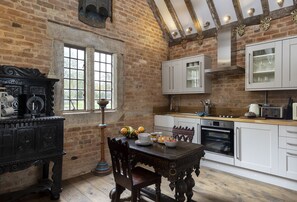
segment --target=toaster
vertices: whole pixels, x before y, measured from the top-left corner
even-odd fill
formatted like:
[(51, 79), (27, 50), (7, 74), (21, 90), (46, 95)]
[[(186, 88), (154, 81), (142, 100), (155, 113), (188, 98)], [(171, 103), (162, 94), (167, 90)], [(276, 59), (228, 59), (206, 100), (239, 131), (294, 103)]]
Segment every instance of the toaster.
[(261, 117), (270, 118), (275, 118), (279, 119), (283, 118), (283, 107), (261, 107)]

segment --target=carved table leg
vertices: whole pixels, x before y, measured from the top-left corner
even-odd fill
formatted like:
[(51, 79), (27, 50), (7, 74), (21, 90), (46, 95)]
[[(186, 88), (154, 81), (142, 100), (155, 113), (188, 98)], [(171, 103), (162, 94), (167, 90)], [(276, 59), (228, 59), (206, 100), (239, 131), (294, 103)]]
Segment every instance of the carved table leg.
[(51, 188), (51, 197), (54, 201), (55, 200), (59, 199), (61, 191), (62, 191), (61, 187), (62, 171), (62, 156), (58, 156), (60, 157), (56, 157), (53, 161), (54, 165), (53, 166), (52, 172), (53, 172), (52, 176), (53, 184)]
[(187, 198), (187, 201), (191, 201), (193, 194), (193, 190), (192, 190), (195, 185), (195, 182), (193, 178), (192, 177), (192, 171), (193, 171), (192, 169), (188, 169), (187, 171), (187, 175), (185, 179), (185, 183), (187, 184), (187, 190), (186, 194)]
[(184, 182), (183, 177), (180, 177), (176, 183), (176, 187), (175, 196), (176, 201), (185, 201), (185, 196), (184, 196), (187, 190), (187, 185), (185, 181)]

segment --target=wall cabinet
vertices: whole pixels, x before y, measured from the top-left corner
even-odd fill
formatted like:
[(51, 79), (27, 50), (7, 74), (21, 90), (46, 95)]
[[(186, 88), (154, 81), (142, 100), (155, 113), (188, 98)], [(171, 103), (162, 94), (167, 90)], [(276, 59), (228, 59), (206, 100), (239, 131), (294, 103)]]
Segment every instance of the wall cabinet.
[(248, 45), (246, 47), (246, 90), (250, 91), (257, 90), (274, 90), (293, 89), (297, 89), (297, 78), (292, 75), (297, 74), (297, 58), (293, 56), (297, 50), (297, 38), (286, 38), (288, 39), (283, 39), (260, 43)]
[(297, 180), (297, 127), (281, 126), (279, 128), (279, 175), (295, 180)]
[(210, 78), (206, 76), (204, 72), (206, 68), (211, 68), (211, 61), (210, 57), (202, 55), (197, 55), (199, 56), (194, 56), (175, 60), (165, 61), (162, 64), (162, 86), (163, 94), (179, 94), (202, 93), (211, 93), (211, 83)]
[(234, 144), (235, 152), (235, 165), (241, 167), (262, 172), (273, 174), (278, 174), (278, 125), (259, 124), (243, 123), (235, 122), (235, 146)]
[(196, 143), (201, 143), (201, 137), (198, 137), (198, 130), (200, 123), (200, 119), (196, 119), (186, 118), (175, 117), (174, 120), (174, 125), (178, 127), (180, 126), (183, 127), (194, 128), (194, 136), (192, 142), (198, 144)]

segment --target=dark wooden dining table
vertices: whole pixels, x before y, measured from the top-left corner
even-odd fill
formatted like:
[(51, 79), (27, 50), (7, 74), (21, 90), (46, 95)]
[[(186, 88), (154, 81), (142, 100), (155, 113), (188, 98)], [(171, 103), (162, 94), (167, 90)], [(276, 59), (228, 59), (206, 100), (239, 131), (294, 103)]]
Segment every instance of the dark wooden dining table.
[[(158, 143), (154, 143), (151, 145), (146, 146), (142, 146), (136, 145), (134, 139), (130, 139), (122, 138), (123, 141), (127, 141), (129, 144), (131, 153), (135, 155), (134, 157), (135, 163), (140, 163), (151, 166), (156, 170), (154, 171), (161, 175), (169, 180), (169, 186), (172, 191), (175, 189), (175, 201), (192, 201), (193, 192), (192, 190), (195, 185), (195, 182), (192, 176), (193, 170), (197, 176), (199, 176), (200, 170), (200, 161), (204, 154), (204, 146), (199, 144), (192, 143), (180, 141), (178, 141), (176, 147), (172, 148), (167, 147), (163, 144)], [(147, 196), (151, 196), (154, 194), (149, 191), (152, 189), (143, 190)]]

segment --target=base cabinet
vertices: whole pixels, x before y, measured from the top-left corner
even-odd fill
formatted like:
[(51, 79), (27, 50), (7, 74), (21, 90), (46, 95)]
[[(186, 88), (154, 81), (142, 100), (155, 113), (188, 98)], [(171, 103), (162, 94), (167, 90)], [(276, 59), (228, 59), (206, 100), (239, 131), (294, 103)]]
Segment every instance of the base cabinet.
[(279, 132), (280, 136), (279, 137), (279, 175), (288, 178), (295, 180), (297, 180), (297, 127), (281, 126), (280, 125)]
[(200, 123), (200, 119), (183, 118), (175, 117), (174, 120), (174, 125), (178, 127), (180, 126), (183, 127), (194, 128), (194, 136), (192, 142), (198, 144), (196, 143), (201, 143), (200, 135), (198, 138), (198, 130)]
[(262, 172), (273, 174), (278, 174), (278, 125), (259, 124), (243, 123), (235, 122), (235, 127), (236, 131), (235, 136), (235, 146), (234, 144), (235, 152), (235, 165), (241, 167)]

